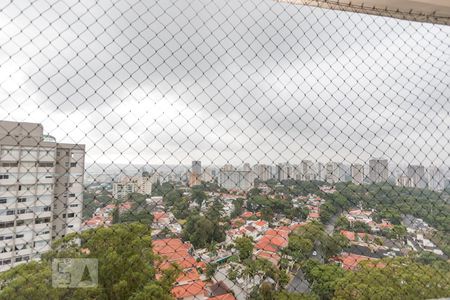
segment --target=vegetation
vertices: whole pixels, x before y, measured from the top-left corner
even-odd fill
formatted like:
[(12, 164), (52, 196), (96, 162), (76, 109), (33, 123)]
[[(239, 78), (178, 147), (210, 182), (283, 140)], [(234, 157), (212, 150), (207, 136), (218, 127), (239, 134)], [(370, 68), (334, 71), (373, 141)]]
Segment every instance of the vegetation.
[(304, 226), (302, 226), (297, 229), (290, 235), (287, 250), (286, 249), (287, 254), (295, 258), (297, 262), (307, 259), (312, 255), (313, 250), (315, 250), (322, 256), (326, 259), (339, 253), (344, 248), (348, 246), (348, 240), (343, 236), (337, 233), (330, 236), (326, 233), (322, 224), (315, 222), (311, 222)]
[(408, 258), (383, 259), (384, 267), (373, 267), (370, 262), (360, 263), (358, 270), (351, 272), (346, 272), (342, 279), (338, 280), (335, 286), (335, 299), (428, 299), (446, 297), (450, 296), (450, 271), (434, 266), (417, 263)]
[(208, 247), (211, 243), (216, 242), (221, 242), (225, 240), (225, 230), (222, 225), (218, 223), (217, 219), (208, 218), (208, 217), (197, 214), (193, 214), (188, 217), (185, 225), (184, 226), (182, 236), (184, 240), (190, 241), (192, 245), (196, 248), (203, 248)]
[(313, 293), (317, 295), (321, 299), (332, 299), (336, 289), (337, 282), (345, 275), (346, 271), (339, 266), (334, 264), (322, 264), (314, 260), (306, 260), (302, 265), (302, 269), (305, 273), (305, 277), (311, 284), (311, 288)]
[(235, 245), (236, 248), (239, 252), (239, 257), (241, 261), (251, 258), (253, 250), (253, 241), (249, 238), (246, 237), (236, 238)]
[(91, 218), (93, 214), (98, 207), (103, 207), (109, 204), (113, 203), (113, 198), (111, 194), (104, 190), (103, 190), (98, 194), (94, 192), (84, 192), (83, 195), (83, 209), (82, 214), (83, 220), (85, 220)]
[[(85, 231), (80, 234), (68, 236), (54, 243), (53, 250), (43, 256), (41, 262), (33, 262), (15, 267), (6, 272), (0, 274), (0, 299), (111, 299), (170, 299), (170, 289), (176, 274), (168, 270), (158, 282), (155, 278), (155, 270), (153, 266), (153, 256), (151, 248), (151, 233), (147, 225), (133, 223), (115, 225), (94, 230)], [(52, 258), (93, 258), (98, 259), (98, 287), (74, 289), (52, 287)], [(77, 245), (76, 239), (81, 239), (81, 246)]]

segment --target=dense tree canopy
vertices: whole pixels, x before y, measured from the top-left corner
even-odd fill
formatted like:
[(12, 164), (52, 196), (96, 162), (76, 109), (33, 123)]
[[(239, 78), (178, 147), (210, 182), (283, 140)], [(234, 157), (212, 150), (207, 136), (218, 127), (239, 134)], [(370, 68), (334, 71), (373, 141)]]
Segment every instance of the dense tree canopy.
[[(158, 295), (162, 299), (169, 299), (174, 276), (165, 276), (159, 281), (155, 281), (155, 271), (153, 267), (153, 256), (151, 248), (151, 233), (147, 225), (131, 223), (129, 224), (120, 224), (93, 230), (85, 231), (78, 235), (71, 235), (54, 243), (53, 250), (43, 256), (41, 262), (32, 262), (28, 264), (20, 265), (6, 272), (0, 274), (0, 299), (110, 299), (152, 299), (150, 295)], [(94, 258), (98, 259), (98, 287), (94, 288), (67, 289), (61, 288), (52, 288), (52, 280), (51, 263), (53, 258)], [(81, 240), (81, 247), (76, 242), (77, 238)]]
[(192, 245), (196, 248), (203, 248), (209, 246), (213, 242), (221, 242), (225, 240), (225, 231), (223, 227), (218, 223), (217, 219), (211, 219), (207, 217), (197, 214), (193, 214), (188, 217), (182, 233), (183, 239), (190, 241)]
[(235, 240), (235, 247), (239, 252), (239, 257), (242, 261), (246, 259), (251, 258), (252, 253), (253, 249), (253, 243), (251, 239), (246, 237), (240, 237)]
[(360, 267), (355, 272), (347, 272), (337, 283), (335, 289), (335, 299), (430, 299), (450, 296), (450, 271), (443, 269), (439, 269), (430, 265), (416, 263), (407, 258), (383, 259), (385, 266), (381, 268), (372, 266), (370, 262), (360, 263)]

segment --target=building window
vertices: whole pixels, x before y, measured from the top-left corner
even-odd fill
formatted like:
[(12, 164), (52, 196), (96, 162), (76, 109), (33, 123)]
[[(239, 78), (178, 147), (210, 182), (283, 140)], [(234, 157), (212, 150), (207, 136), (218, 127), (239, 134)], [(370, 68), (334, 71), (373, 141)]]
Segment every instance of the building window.
[(70, 197), (75, 197), (76, 196), (75, 193), (71, 193), (67, 196)]
[(0, 180), (3, 179), (9, 179), (9, 175), (7, 174), (0, 174)]
[(0, 260), (0, 265), (7, 265), (11, 264), (11, 259), (3, 259), (5, 260)]
[(15, 211), (13, 210), (7, 210), (6, 214), (9, 215), (14, 215), (15, 213)]
[(17, 198), (17, 202), (20, 203), (26, 202), (27, 200), (27, 198)]
[(50, 218), (36, 218), (35, 220), (35, 224), (48, 223), (50, 222)]
[(0, 222), (0, 228), (5, 228), (14, 227), (14, 222), (12, 221), (8, 222)]
[(18, 167), (18, 162), (2, 162), (1, 165), (3, 167)]
[(4, 204), (7, 203), (7, 199), (5, 198), (0, 198), (0, 204)]
[(16, 234), (16, 238), (23, 238), (24, 236), (24, 234)]
[(70, 164), (70, 167), (75, 167), (78, 165), (76, 164), (78, 163), (74, 162)]
[(53, 162), (39, 162), (38, 165), (38, 167), (41, 167), (50, 168), (54, 166)]

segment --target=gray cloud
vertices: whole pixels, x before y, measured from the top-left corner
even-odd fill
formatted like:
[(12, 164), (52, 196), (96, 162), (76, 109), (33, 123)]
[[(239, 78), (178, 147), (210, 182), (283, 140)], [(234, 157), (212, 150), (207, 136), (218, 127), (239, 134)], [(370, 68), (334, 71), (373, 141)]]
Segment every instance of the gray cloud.
[(262, 1), (105, 1), (68, 0), (30, 3), (23, 1), (10, 4), (0, 10), (0, 91), (0, 119), (42, 122), (46, 130), (60, 140), (87, 144), (88, 161), (124, 163), (188, 163), (192, 158), (220, 164), (225, 163), (291, 161), (295, 163), (303, 159), (365, 161), (371, 156), (386, 156), (397, 162), (448, 163), (450, 116), (450, 28), (377, 17)]

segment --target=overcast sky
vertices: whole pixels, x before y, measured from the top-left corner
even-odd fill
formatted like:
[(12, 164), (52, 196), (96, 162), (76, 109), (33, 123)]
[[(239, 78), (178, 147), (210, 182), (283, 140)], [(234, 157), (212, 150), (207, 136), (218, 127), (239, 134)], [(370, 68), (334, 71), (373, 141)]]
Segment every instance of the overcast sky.
[(192, 160), (202, 160), (204, 164), (289, 162), (296, 163), (303, 159), (366, 162), (371, 156), (388, 158), (398, 163), (449, 164), (450, 134), (450, 26), (440, 26), (256, 0), (209, 1), (205, 0), (123, 1), (100, 0), (32, 1), (23, 0), (0, 6), (0, 119), (43, 123), (45, 131), (61, 141), (87, 144), (87, 162), (110, 163), (188, 163)]

